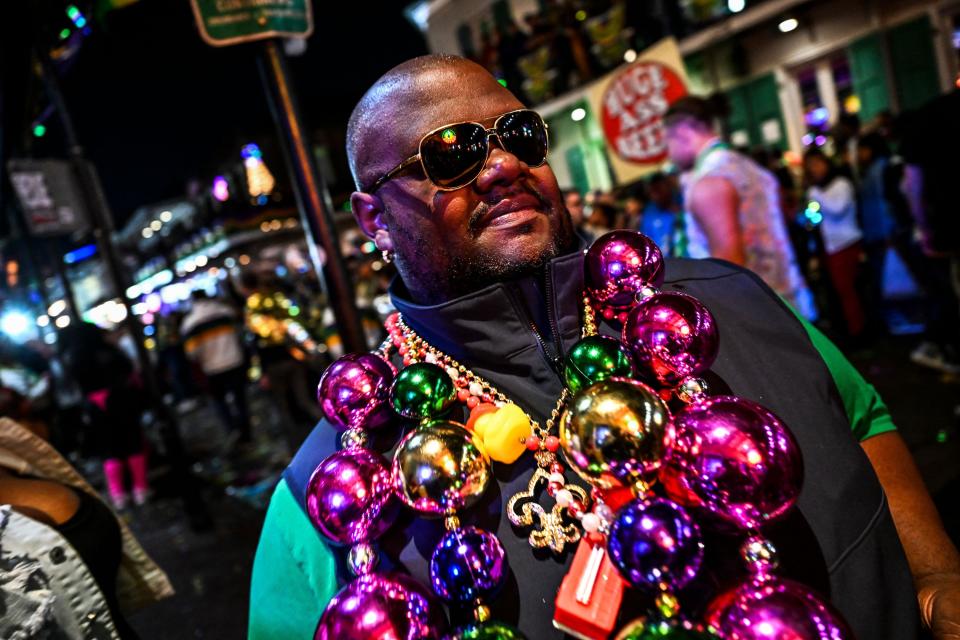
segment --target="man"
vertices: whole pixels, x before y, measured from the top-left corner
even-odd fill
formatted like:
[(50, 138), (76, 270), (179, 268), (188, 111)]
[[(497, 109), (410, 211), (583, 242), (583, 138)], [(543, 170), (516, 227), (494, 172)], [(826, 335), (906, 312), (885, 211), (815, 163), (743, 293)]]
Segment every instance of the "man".
[[(394, 169), (417, 151), (421, 137), (450, 123), (478, 122), (486, 126), (523, 106), (479, 66), (456, 57), (427, 56), (404, 63), (387, 73), (362, 97), (348, 127), (348, 153), (358, 190), (350, 200), (360, 226), (382, 250), (392, 252), (399, 273), (391, 294), (406, 322), (429, 343), (488, 380), (542, 422), (550, 413), (563, 389), (558, 361), (580, 338), (580, 305), (583, 288), (583, 246), (575, 237), (550, 165), (524, 162), (492, 140), (486, 160), (458, 188), (443, 191), (415, 165)], [(917, 597), (906, 562), (909, 558), (926, 621), (944, 630), (960, 621), (960, 557), (946, 536), (907, 451), (876, 394), (823, 336), (804, 324), (754, 275), (724, 262), (670, 260), (664, 290), (683, 290), (702, 300), (713, 312), (724, 333), (713, 374), (735, 393), (761, 402), (789, 423), (804, 453), (807, 479), (793, 519), (767, 532), (781, 550), (782, 572), (826, 590), (860, 638), (902, 640), (917, 637)], [(326, 603), (345, 580), (341, 549), (331, 550), (305, 516), (305, 487), (318, 462), (335, 450), (338, 434), (324, 421), (315, 429), (284, 474), (269, 507), (253, 571), (249, 633), (251, 638), (311, 638)], [(494, 619), (515, 625), (531, 639), (563, 637), (551, 624), (557, 591), (573, 555), (536, 554), (503, 514), (508, 498), (526, 487), (536, 463), (527, 454), (511, 465), (495, 465), (496, 480), (478, 507), (462, 512), (460, 520), (494, 532), (505, 548), (511, 571), (501, 594), (489, 602)], [(406, 512), (379, 541), (382, 568), (401, 567), (427, 585), (430, 555), (444, 525)], [(620, 611), (620, 625), (645, 611), (627, 601)], [(886, 490), (904, 547), (897, 536), (881, 483)], [(712, 577), (728, 583), (737, 574), (719, 572)]]
[(758, 274), (772, 288), (808, 318), (813, 317), (812, 297), (800, 274), (779, 206), (779, 190), (774, 176), (747, 157), (734, 151), (718, 137), (713, 126), (713, 112), (707, 100), (689, 96), (674, 102), (665, 116), (666, 138), (670, 160), (682, 171), (690, 171), (685, 181), (684, 202), (687, 213), (688, 252), (691, 257), (716, 257), (744, 266)]
[(246, 394), (246, 361), (240, 331), (240, 321), (232, 308), (210, 297), (202, 290), (195, 290), (192, 297), (192, 308), (185, 317), (181, 326), (185, 352), (190, 359), (198, 363), (207, 380), (208, 388), (220, 417), (238, 442), (245, 444), (251, 442), (251, 432)]
[(640, 231), (655, 241), (661, 249), (664, 255), (669, 257), (674, 255), (674, 239), (677, 223), (677, 213), (678, 207), (673, 177), (661, 172), (657, 172), (649, 179), (647, 187), (649, 199), (643, 211), (641, 222)]

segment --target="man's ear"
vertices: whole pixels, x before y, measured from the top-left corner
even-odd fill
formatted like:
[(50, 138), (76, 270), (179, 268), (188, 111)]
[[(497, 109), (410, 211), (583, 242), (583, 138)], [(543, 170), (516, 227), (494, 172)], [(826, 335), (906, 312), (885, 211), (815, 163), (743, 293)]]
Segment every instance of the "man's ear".
[(382, 202), (376, 195), (358, 191), (352, 193), (350, 199), (352, 212), (359, 226), (364, 233), (373, 240), (378, 249), (382, 251), (393, 251), (393, 244), (385, 222), (383, 218), (384, 210)]

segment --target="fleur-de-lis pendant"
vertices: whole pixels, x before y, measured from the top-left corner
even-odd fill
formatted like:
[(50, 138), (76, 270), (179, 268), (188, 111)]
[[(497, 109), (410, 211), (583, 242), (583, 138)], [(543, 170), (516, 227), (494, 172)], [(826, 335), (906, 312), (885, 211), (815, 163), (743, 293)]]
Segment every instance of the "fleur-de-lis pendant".
[[(529, 482), (526, 490), (514, 494), (507, 503), (507, 516), (512, 524), (519, 527), (533, 527), (528, 538), (530, 544), (535, 548), (549, 547), (555, 553), (562, 553), (566, 544), (575, 543), (580, 539), (580, 530), (575, 521), (565, 522), (565, 509), (556, 503), (548, 513), (536, 500), (541, 488), (541, 484), (546, 487), (550, 474), (542, 467), (536, 469)], [(567, 484), (563, 487), (580, 499), (581, 503), (587, 503), (587, 493), (582, 487), (572, 484)]]

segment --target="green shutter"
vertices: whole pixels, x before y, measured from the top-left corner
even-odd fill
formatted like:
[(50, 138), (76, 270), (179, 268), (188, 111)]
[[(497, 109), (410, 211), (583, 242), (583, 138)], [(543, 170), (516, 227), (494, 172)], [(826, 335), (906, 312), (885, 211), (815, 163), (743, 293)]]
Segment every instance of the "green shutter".
[(937, 66), (933, 45), (934, 34), (928, 16), (921, 17), (889, 30), (888, 39), (892, 70), (901, 110), (913, 109), (922, 105), (940, 93)]
[(751, 117), (748, 97), (745, 85), (731, 89), (726, 92), (730, 113), (727, 123), (726, 135), (733, 144), (737, 145), (740, 141), (735, 134), (744, 130), (749, 135), (750, 124)]
[(589, 177), (586, 169), (583, 149), (581, 145), (576, 145), (566, 150), (565, 157), (570, 175), (576, 190), (585, 195), (590, 189)]
[(855, 91), (861, 101), (860, 117), (862, 122), (867, 122), (880, 112), (890, 108), (889, 92), (885, 75), (880, 35), (876, 34), (871, 34), (851, 44), (848, 49), (852, 79)]
[[(772, 73), (753, 80), (745, 86), (750, 107), (750, 122), (749, 131), (752, 145), (775, 146), (783, 151), (787, 146), (785, 125), (783, 121), (776, 81)], [(779, 137), (775, 140), (766, 140), (763, 135), (765, 125), (770, 128), (772, 133), (779, 131)]]

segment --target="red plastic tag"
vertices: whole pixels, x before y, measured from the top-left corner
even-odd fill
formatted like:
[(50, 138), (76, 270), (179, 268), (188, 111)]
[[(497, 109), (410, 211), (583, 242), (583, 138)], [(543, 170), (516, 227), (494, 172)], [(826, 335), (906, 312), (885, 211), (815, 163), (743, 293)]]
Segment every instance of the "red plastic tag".
[(564, 578), (557, 595), (553, 623), (555, 627), (576, 638), (583, 640), (604, 640), (613, 631), (625, 587), (625, 582), (611, 561), (603, 544), (595, 545), (585, 539), (581, 539), (570, 569)]

